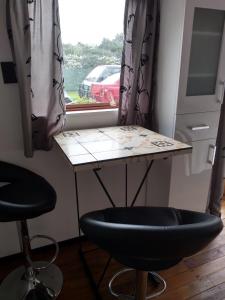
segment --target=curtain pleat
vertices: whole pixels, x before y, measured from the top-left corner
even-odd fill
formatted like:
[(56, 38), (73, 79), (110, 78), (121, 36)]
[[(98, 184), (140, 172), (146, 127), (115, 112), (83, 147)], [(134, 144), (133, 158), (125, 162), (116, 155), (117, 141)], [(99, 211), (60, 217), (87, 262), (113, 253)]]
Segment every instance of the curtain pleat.
[(23, 129), (24, 145), (24, 149), (25, 155), (29, 157), (33, 155), (33, 149), (49, 150), (51, 147), (53, 135), (61, 131), (64, 124), (65, 116), (65, 110), (63, 84), (64, 84), (62, 71), (63, 55), (60, 27), (58, 0), (31, 0), (27, 1), (15, 0), (8, 0), (7, 9), (7, 23), (12, 52), (15, 63), (20, 93), (21, 111)]
[(27, 157), (31, 157), (33, 152), (32, 141), (32, 123), (31, 116), (32, 112), (30, 88), (31, 84), (30, 80), (31, 68), (30, 59), (31, 55), (31, 51), (29, 23), (29, 14), (28, 7), (26, 1), (7, 1), (6, 14), (7, 12), (7, 22), (8, 36), (9, 36), (13, 59), (16, 64), (16, 70), (20, 96), (21, 112), (22, 125), (24, 146), (24, 152)]
[(119, 116), (118, 123), (121, 125), (126, 125), (137, 124), (149, 128), (153, 128), (154, 102), (154, 96), (156, 84), (156, 69), (157, 53), (159, 33), (159, 0), (127, 0), (125, 5), (124, 26), (124, 43), (121, 68), (121, 78)]

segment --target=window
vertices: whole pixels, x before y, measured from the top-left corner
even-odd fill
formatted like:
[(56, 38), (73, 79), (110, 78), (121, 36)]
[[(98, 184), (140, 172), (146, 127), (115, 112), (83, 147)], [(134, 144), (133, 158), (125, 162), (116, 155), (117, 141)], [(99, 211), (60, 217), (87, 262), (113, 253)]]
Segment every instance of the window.
[(77, 110), (118, 107), (119, 96), (121, 60), (123, 44), (123, 20), (125, 0), (82, 0), (78, 1), (70, 0), (59, 0), (60, 17), (64, 55), (64, 60), (65, 98), (67, 105), (67, 110)]

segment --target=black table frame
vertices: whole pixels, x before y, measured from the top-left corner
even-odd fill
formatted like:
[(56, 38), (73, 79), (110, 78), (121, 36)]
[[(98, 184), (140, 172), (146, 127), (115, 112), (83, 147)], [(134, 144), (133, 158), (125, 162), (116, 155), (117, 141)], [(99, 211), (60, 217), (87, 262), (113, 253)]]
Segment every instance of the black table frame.
[[(96, 300), (103, 300), (100, 294), (99, 289), (104, 278), (107, 270), (110, 264), (112, 258), (110, 255), (101, 274), (97, 282), (95, 280), (86, 259), (85, 254), (90, 252), (95, 251), (100, 248), (96, 248), (89, 250), (82, 250), (82, 240), (80, 243), (79, 252), (80, 258), (84, 268), (86, 276), (88, 277), (90, 284), (95, 295)], [(132, 208), (135, 204), (142, 188), (145, 182), (152, 167), (154, 160), (152, 159), (149, 164), (145, 172), (137, 190), (133, 199), (130, 205)], [(99, 172), (102, 168), (96, 168), (92, 170), (96, 177), (98, 182), (107, 196), (109, 202), (112, 207), (116, 207), (116, 206), (102, 179)], [(77, 214), (78, 222), (79, 237), (81, 237), (80, 220), (80, 210), (79, 199), (78, 180), (78, 176), (77, 172), (74, 172), (75, 187), (76, 195)], [(129, 165), (125, 164), (125, 207), (128, 207), (128, 166)]]

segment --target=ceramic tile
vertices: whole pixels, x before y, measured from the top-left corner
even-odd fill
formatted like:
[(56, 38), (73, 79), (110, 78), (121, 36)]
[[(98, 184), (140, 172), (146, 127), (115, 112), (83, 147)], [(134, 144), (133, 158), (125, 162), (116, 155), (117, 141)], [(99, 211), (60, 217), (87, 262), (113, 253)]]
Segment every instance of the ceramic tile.
[(104, 133), (97, 129), (95, 130), (83, 130), (76, 131), (76, 135), (75, 137), (76, 141), (77, 141), (81, 143), (95, 142), (99, 141), (110, 140), (110, 137), (106, 136)]
[(143, 147), (133, 148), (132, 151), (133, 155), (145, 155), (149, 154), (150, 155), (156, 152), (158, 149), (155, 148), (157, 147), (151, 146), (149, 147)]
[(73, 157), (73, 155), (69, 157), (70, 162), (74, 165), (86, 164), (95, 162), (97, 163), (96, 159), (90, 154), (85, 154), (81, 155), (74, 155)]
[(108, 128), (110, 129), (104, 128), (102, 129), (106, 135), (110, 136), (109, 137), (118, 141), (125, 140), (123, 141), (127, 141), (135, 136), (139, 136), (145, 129), (137, 126), (125, 126), (123, 127), (114, 127)]
[(129, 157), (133, 155), (132, 151), (121, 149), (119, 150), (108, 151), (102, 152), (97, 152), (92, 155), (100, 162), (101, 161), (117, 159), (124, 159), (125, 163), (128, 156)]
[(74, 155), (72, 156), (77, 155), (89, 154), (89, 152), (81, 145), (77, 143), (70, 144), (62, 145), (61, 147), (64, 152), (68, 157)]
[(54, 138), (56, 142), (60, 145), (74, 144), (78, 144), (77, 143), (76, 139), (72, 136), (65, 136), (62, 134), (60, 134), (54, 137)]
[(106, 141), (101, 141), (91, 142), (83, 144), (86, 149), (91, 153), (102, 152), (111, 151), (121, 149), (125, 148), (124, 147), (124, 146), (113, 140), (108, 140)]

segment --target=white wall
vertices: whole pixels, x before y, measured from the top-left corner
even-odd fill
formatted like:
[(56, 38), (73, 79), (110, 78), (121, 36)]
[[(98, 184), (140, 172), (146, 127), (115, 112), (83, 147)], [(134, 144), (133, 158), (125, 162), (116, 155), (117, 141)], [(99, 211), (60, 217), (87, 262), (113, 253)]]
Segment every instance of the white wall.
[[(14, 163), (32, 170), (46, 178), (52, 184), (56, 190), (58, 198), (55, 210), (48, 214), (44, 215), (29, 222), (30, 234), (48, 234), (60, 241), (75, 237), (78, 233), (75, 197), (74, 178), (73, 173), (68, 163), (61, 154), (56, 146), (49, 152), (36, 151), (33, 158), (28, 159), (23, 156), (23, 146), (18, 88), (17, 84), (3, 84), (2, 74), (0, 70), (0, 160)], [(81, 212), (89, 210), (101, 208), (108, 205), (106, 197), (91, 172), (83, 172), (79, 174), (80, 191), (82, 204), (81, 205)], [(76, 114), (69, 114), (67, 126), (71, 129), (74, 128), (115, 125), (117, 117), (117, 110), (113, 110), (105, 112), (96, 112)], [(124, 198), (124, 166), (114, 166), (114, 167), (103, 170), (103, 177), (107, 186), (112, 193), (117, 203), (123, 204)], [(0, 223), (0, 257), (12, 254), (19, 251), (16, 223)], [(11, 53), (7, 36), (5, 22), (5, 0), (0, 0), (0, 62), (12, 60)], [(136, 188), (140, 181), (140, 177), (145, 169), (145, 164), (134, 164), (129, 166), (129, 178), (130, 196), (134, 194)], [(144, 203), (145, 193), (144, 189), (139, 198), (139, 203)], [(35, 246), (42, 245), (40, 240)]]

